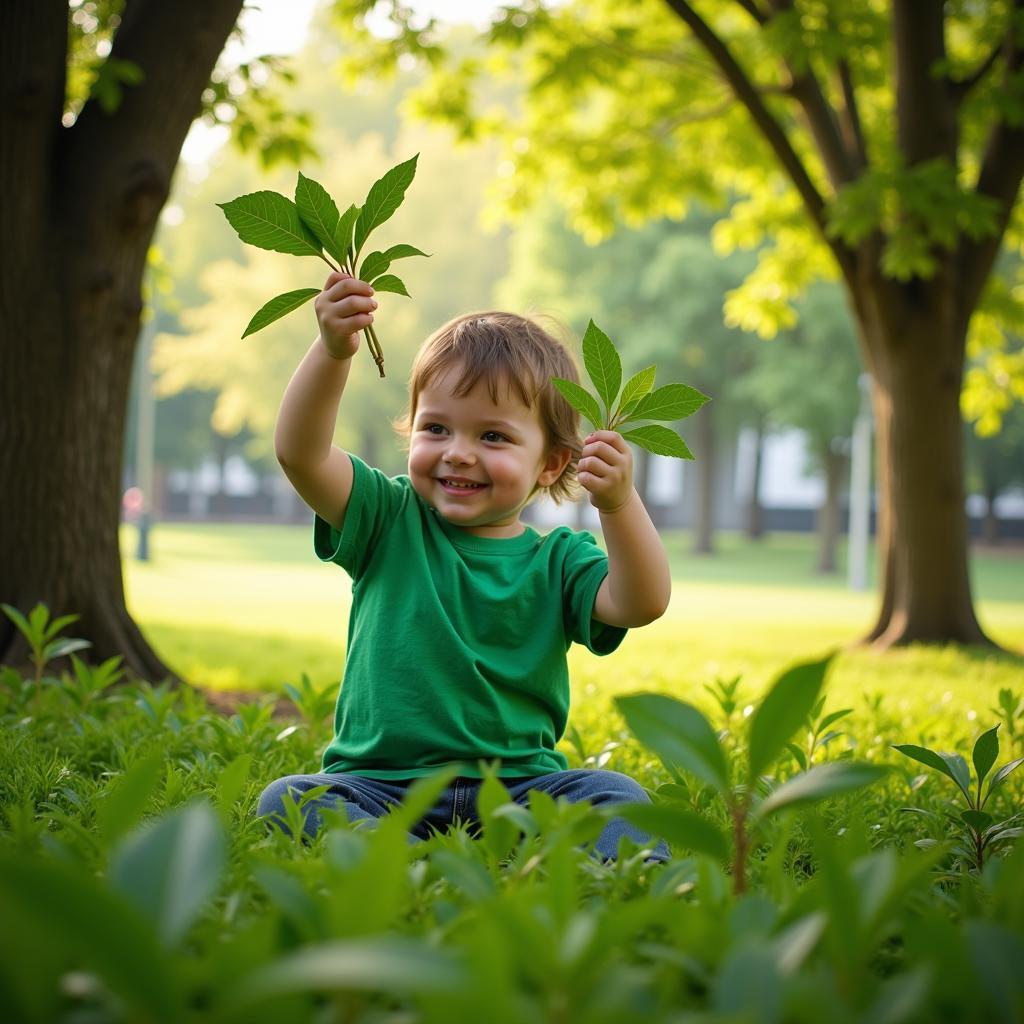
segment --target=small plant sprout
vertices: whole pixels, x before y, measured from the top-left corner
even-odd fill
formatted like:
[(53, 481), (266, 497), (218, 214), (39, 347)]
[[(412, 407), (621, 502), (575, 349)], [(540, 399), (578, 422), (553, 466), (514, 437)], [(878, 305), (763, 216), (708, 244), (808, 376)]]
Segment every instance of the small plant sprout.
[[(996, 770), (982, 796), (983, 785), (999, 756), (998, 725), (981, 734), (974, 745), (972, 756), (976, 777), (976, 787), (973, 793), (970, 769), (965, 759), (959, 754), (937, 752), (925, 747), (910, 744), (894, 745), (895, 750), (951, 779), (961, 793), (966, 809), (946, 816), (963, 837), (952, 851), (978, 873), (983, 869), (986, 857), (999, 845), (1019, 837), (1023, 830), (1024, 812), (1018, 812), (1006, 819), (997, 822), (993, 815), (983, 809), (993, 793), (1017, 767), (1024, 763), (1024, 757), (1010, 761)], [(934, 813), (916, 808), (902, 808), (906, 811), (936, 818)], [(916, 845), (926, 847), (937, 844), (935, 839), (918, 840)]]
[[(751, 715), (745, 771), (741, 780), (734, 779), (731, 764), (711, 723), (696, 707), (663, 694), (640, 693), (614, 699), (618, 708), (635, 737), (659, 756), (674, 777), (681, 767), (715, 790), (725, 803), (732, 825), (732, 874), (734, 893), (745, 893), (747, 860), (755, 836), (765, 820), (785, 809), (809, 804), (874, 783), (886, 774), (886, 767), (848, 761), (815, 765), (772, 788), (765, 776), (792, 736), (815, 710), (832, 656), (819, 661), (795, 665), (783, 672)], [(725, 861), (730, 843), (716, 825), (693, 810), (671, 803), (626, 805), (618, 809), (629, 821), (682, 847)]]
[[(362, 206), (350, 205), (343, 215), (323, 186), (299, 172), (294, 202), (272, 189), (244, 195), (219, 205), (242, 241), (264, 249), (295, 255), (319, 257), (334, 271), (341, 270), (370, 284), (377, 292), (388, 292), (409, 296), (403, 281), (388, 271), (395, 260), (427, 254), (405, 243), (362, 255), (369, 235), (397, 211), (415, 174), (418, 155), (394, 167), (372, 185)], [(304, 288), (284, 293), (269, 300), (252, 318), (241, 337), (255, 333), (318, 295), (320, 288)], [(385, 376), (382, 350), (372, 324), (363, 331), (381, 377)]]
[(31, 651), (31, 659), (35, 669), (34, 684), (37, 701), (46, 665), (52, 660), (91, 647), (90, 641), (77, 638), (58, 638), (58, 634), (67, 626), (79, 619), (78, 615), (61, 616), (51, 621), (48, 607), (38, 602), (27, 618), (15, 608), (6, 604), (0, 605), (3, 611), (25, 638)]
[(575, 409), (597, 429), (618, 430), (625, 439), (655, 454), (692, 459), (693, 455), (682, 438), (673, 430), (658, 423), (650, 423), (622, 431), (624, 425), (648, 420), (671, 422), (690, 416), (710, 399), (696, 389), (684, 384), (670, 384), (654, 389), (656, 367), (652, 365), (633, 375), (623, 386), (621, 360), (611, 340), (590, 320), (582, 342), (584, 366), (597, 393), (596, 397), (577, 383), (559, 378), (552, 378), (552, 383)]

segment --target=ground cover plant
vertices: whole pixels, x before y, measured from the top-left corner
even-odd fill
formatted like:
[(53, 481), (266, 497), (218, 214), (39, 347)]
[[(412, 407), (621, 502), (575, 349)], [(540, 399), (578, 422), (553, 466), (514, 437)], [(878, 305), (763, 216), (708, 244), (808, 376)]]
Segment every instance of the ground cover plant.
[[(0, 1019), (15, 1021), (130, 1021), (571, 1022), (1019, 1020), (1024, 1008), (1024, 845), (1007, 836), (979, 866), (961, 855), (956, 781), (892, 748), (906, 738), (894, 695), (872, 696), (829, 724), (844, 734), (825, 743), (826, 719), (847, 708), (831, 706), (826, 659), (789, 667), (756, 699), (742, 678), (711, 679), (698, 707), (663, 693), (625, 692), (616, 703), (623, 717), (571, 734), (565, 747), (573, 766), (600, 765), (636, 773), (655, 799), (650, 808), (633, 810), (672, 842), (672, 861), (649, 865), (642, 850), (624, 840), (617, 863), (599, 863), (586, 853), (604, 821), (599, 811), (535, 795), (527, 808), (511, 805), (497, 778), (487, 779), (480, 798), (481, 837), (465, 825), (414, 847), (405, 839), (408, 824), (432, 799), (443, 778), (422, 780), (402, 809), (375, 828), (352, 829), (336, 815), (312, 845), (268, 829), (252, 813), (266, 781), (314, 764), (327, 735), (332, 698), (301, 676), (286, 694), (288, 713), (269, 694), (222, 716), (193, 689), (122, 681), (116, 661), (90, 668), (76, 651), (51, 651), (41, 670), (5, 668), (0, 676)], [(933, 721), (928, 735), (916, 735), (948, 766), (971, 756), (979, 784), (997, 763), (1024, 756), (1001, 717), (1021, 706), (1017, 688), (968, 732), (962, 720)], [(984, 804), (994, 821), (1010, 821), (1022, 806), (1021, 773), (1005, 770)], [(47, 636), (48, 614), (25, 609), (24, 627)], [(745, 843), (743, 885), (735, 868), (736, 838)], [(73, 621), (48, 639), (74, 639)], [(301, 811), (288, 809), (294, 836)]]

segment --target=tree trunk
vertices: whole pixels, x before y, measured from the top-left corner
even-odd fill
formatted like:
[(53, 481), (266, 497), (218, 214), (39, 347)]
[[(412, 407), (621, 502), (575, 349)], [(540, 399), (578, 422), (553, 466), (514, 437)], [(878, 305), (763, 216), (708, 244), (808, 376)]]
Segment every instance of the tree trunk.
[(763, 508), (760, 501), (760, 484), (762, 469), (764, 441), (764, 431), (763, 424), (759, 421), (756, 426), (756, 443), (755, 454), (750, 485), (750, 495), (746, 510), (746, 535), (751, 540), (760, 540), (764, 537)]
[(694, 418), (694, 435), (697, 477), (697, 494), (695, 510), (693, 553), (709, 555), (714, 553), (714, 458), (715, 436), (712, 405), (708, 404), (702, 407)]
[[(170, 674), (126, 611), (118, 543), (123, 437), (133, 358), (142, 308), (141, 285), (148, 250), (185, 135), (199, 108), (202, 93), (243, 0), (205, 0), (173, 5), (139, 0), (127, 6), (110, 57), (138, 63), (145, 77), (139, 85), (125, 87), (121, 105), (110, 115), (90, 101), (72, 127), (62, 126), (68, 29), (67, 4), (18, 4), (7, 14), (0, 38), (0, 79), (6, 111), (0, 127), (0, 193), (15, 200), (3, 204), (0, 214), (0, 329), (5, 343), (0, 348), (0, 492), (6, 497), (0, 516), (0, 599), (24, 611), (42, 601), (54, 616), (71, 612), (81, 616), (68, 633), (90, 640), (95, 659), (122, 654), (126, 668), (143, 678), (160, 679)], [(25, 646), (5, 616), (0, 621), (0, 664), (25, 662)]]
[(879, 649), (916, 642), (992, 645), (975, 618), (968, 572), (962, 426), (959, 406), (966, 328), (955, 314), (949, 284), (941, 274), (927, 284), (915, 280), (904, 286), (877, 280), (867, 301), (858, 305), (864, 342), (870, 353), (878, 460), (879, 510), (878, 542), (883, 599), (878, 619), (866, 639)]
[(997, 489), (990, 487), (986, 487), (985, 494), (985, 510), (983, 522), (983, 539), (986, 544), (994, 546), (1000, 542), (1000, 525), (998, 516), (995, 510), (995, 503), (998, 497)]
[(822, 453), (825, 473), (826, 492), (823, 502), (818, 511), (818, 525), (819, 549), (818, 572), (824, 574), (836, 572), (836, 550), (840, 529), (840, 497), (843, 483), (848, 471), (849, 457), (839, 452), (834, 451), (830, 447)]

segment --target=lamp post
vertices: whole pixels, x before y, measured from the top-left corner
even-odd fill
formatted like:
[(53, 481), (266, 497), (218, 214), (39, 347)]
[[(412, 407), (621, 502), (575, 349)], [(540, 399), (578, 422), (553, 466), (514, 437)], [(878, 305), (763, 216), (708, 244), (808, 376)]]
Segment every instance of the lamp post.
[(848, 584), (850, 589), (861, 591), (867, 589), (871, 488), (871, 466), (873, 421), (871, 407), (871, 377), (867, 374), (861, 374), (858, 379), (861, 399), (859, 410), (854, 423), (852, 443), (848, 541)]

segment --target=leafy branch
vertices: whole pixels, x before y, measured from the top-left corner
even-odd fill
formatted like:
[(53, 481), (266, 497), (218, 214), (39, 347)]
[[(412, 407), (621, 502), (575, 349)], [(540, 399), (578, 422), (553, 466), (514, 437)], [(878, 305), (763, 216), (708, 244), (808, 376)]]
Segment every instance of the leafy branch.
[[(320, 257), (333, 271), (343, 271), (366, 282), (377, 291), (410, 295), (401, 279), (388, 272), (395, 259), (428, 255), (409, 244), (397, 244), (383, 251), (370, 251), (361, 259), (369, 234), (389, 219), (400, 206), (416, 172), (417, 155), (387, 171), (370, 189), (362, 206), (350, 205), (343, 215), (334, 200), (320, 184), (299, 172), (294, 201), (272, 190), (254, 192), (218, 205), (242, 241), (264, 249), (300, 256)], [(247, 337), (296, 309), (320, 292), (320, 288), (302, 288), (273, 297), (253, 316), (241, 337)], [(381, 377), (385, 377), (382, 350), (372, 324), (363, 330)]]
[(649, 366), (628, 379), (623, 387), (621, 360), (611, 340), (590, 320), (582, 344), (584, 365), (596, 392), (596, 397), (577, 383), (560, 378), (552, 378), (552, 383), (572, 406), (597, 429), (617, 430), (626, 439), (655, 454), (694, 459), (691, 451), (677, 432), (656, 422), (623, 431), (621, 426), (647, 420), (671, 422), (690, 416), (710, 399), (696, 389), (685, 384), (670, 384), (654, 389), (656, 366)]

